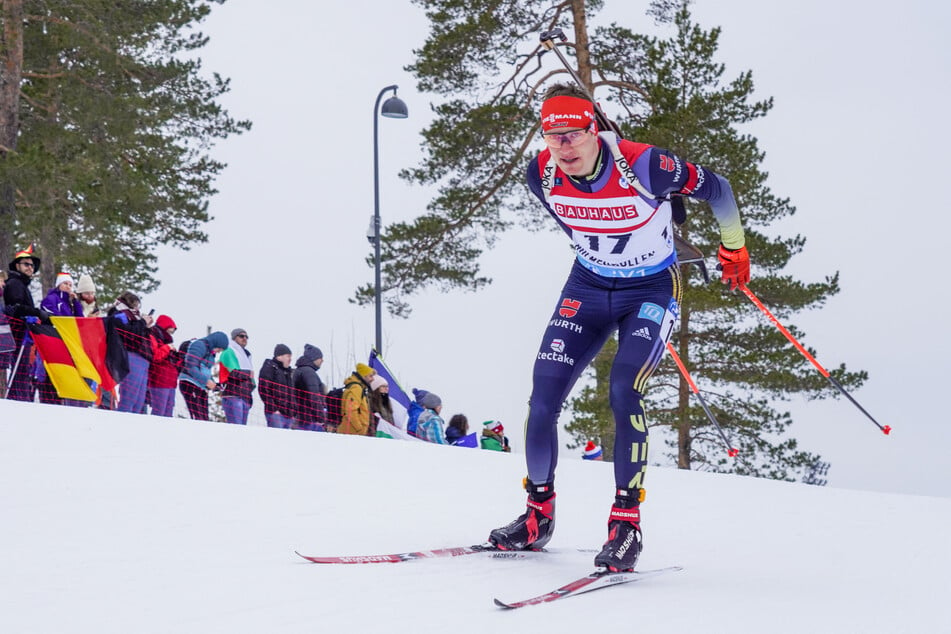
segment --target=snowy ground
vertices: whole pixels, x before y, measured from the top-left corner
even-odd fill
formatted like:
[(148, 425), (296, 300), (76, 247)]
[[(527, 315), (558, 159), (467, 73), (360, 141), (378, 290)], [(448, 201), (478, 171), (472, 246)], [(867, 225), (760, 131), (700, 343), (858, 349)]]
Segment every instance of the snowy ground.
[(681, 564), (685, 571), (545, 605), (505, 613), (492, 605), (493, 596), (511, 601), (542, 593), (588, 571), (592, 555), (573, 550), (597, 547), (603, 539), (613, 485), (610, 465), (564, 457), (558, 473), (558, 525), (551, 555), (527, 561), (494, 561), (480, 556), (392, 565), (317, 566), (296, 558), (294, 549), (313, 554), (370, 554), (478, 543), (522, 509), (523, 456), (403, 442), (177, 420), (1, 401), (0, 420), (0, 633), (159, 632), (508, 632), (628, 631), (642, 633), (950, 632), (951, 556), (946, 535), (951, 522), (951, 499), (879, 494), (654, 468), (647, 474), (648, 501), (643, 507), (645, 539), (641, 568)]

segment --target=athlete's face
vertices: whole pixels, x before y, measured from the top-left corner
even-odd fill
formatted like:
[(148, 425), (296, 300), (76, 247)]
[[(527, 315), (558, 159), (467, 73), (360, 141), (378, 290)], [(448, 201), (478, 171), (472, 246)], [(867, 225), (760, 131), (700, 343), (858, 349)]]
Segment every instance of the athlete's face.
[(594, 172), (600, 148), (597, 136), (592, 129), (559, 130), (558, 133), (549, 133), (544, 135), (545, 142), (560, 169), (569, 176), (581, 177), (590, 175)]

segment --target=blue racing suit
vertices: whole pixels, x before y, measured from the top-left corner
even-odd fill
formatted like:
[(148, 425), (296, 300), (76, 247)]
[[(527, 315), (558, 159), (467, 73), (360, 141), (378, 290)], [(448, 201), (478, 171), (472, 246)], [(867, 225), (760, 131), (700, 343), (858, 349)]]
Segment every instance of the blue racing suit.
[[(557, 422), (561, 407), (578, 378), (613, 332), (618, 331), (618, 350), (610, 373), (610, 404), (615, 420), (614, 470), (617, 488), (642, 488), (647, 463), (648, 432), (642, 398), (647, 381), (660, 362), (679, 315), (682, 282), (673, 241), (670, 201), (640, 195), (630, 184), (618, 168), (604, 138), (600, 138), (601, 154), (594, 174), (584, 180), (566, 176), (557, 166), (546, 148), (529, 165), (527, 176), (528, 186), (572, 240), (577, 258), (549, 321), (535, 361), (525, 441), (528, 476), (533, 483), (553, 483), (558, 454)], [(674, 193), (708, 201), (719, 224), (722, 244), (733, 250), (745, 245), (738, 209), (728, 182), (717, 174), (657, 147), (622, 140), (618, 142), (623, 156), (641, 184), (658, 198)]]

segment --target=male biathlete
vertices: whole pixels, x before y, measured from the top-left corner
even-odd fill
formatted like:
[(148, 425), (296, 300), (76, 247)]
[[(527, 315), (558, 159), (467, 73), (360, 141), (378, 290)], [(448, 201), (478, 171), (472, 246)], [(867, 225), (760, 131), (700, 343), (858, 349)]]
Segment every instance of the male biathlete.
[(563, 403), (576, 381), (612, 333), (618, 330), (618, 349), (610, 374), (610, 404), (615, 420), (614, 468), (616, 491), (608, 522), (608, 538), (594, 564), (613, 572), (633, 570), (642, 548), (639, 506), (644, 499), (644, 481), (648, 452), (648, 432), (642, 397), (648, 379), (661, 360), (675, 324), (682, 294), (682, 281), (675, 251), (670, 194), (708, 200), (720, 227), (722, 280), (733, 288), (749, 281), (750, 265), (738, 209), (729, 183), (720, 175), (659, 148), (599, 134), (594, 105), (577, 86), (557, 84), (546, 92), (541, 110), (542, 136), (547, 147), (530, 163), (527, 174), (528, 186), (572, 240), (577, 257), (545, 332), (535, 362), (525, 437), (528, 499), (526, 511), (510, 524), (492, 531), (488, 541), (504, 551), (540, 549), (551, 540), (554, 524), (555, 499), (554, 478), (558, 452), (557, 421)]

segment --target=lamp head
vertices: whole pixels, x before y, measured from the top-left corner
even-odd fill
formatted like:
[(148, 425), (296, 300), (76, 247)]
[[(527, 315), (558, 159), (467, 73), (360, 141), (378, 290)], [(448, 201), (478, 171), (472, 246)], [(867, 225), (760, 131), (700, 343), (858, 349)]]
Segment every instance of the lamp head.
[(394, 94), (382, 104), (381, 111), (382, 116), (390, 118), (404, 119), (408, 117), (408, 109), (405, 103)]

